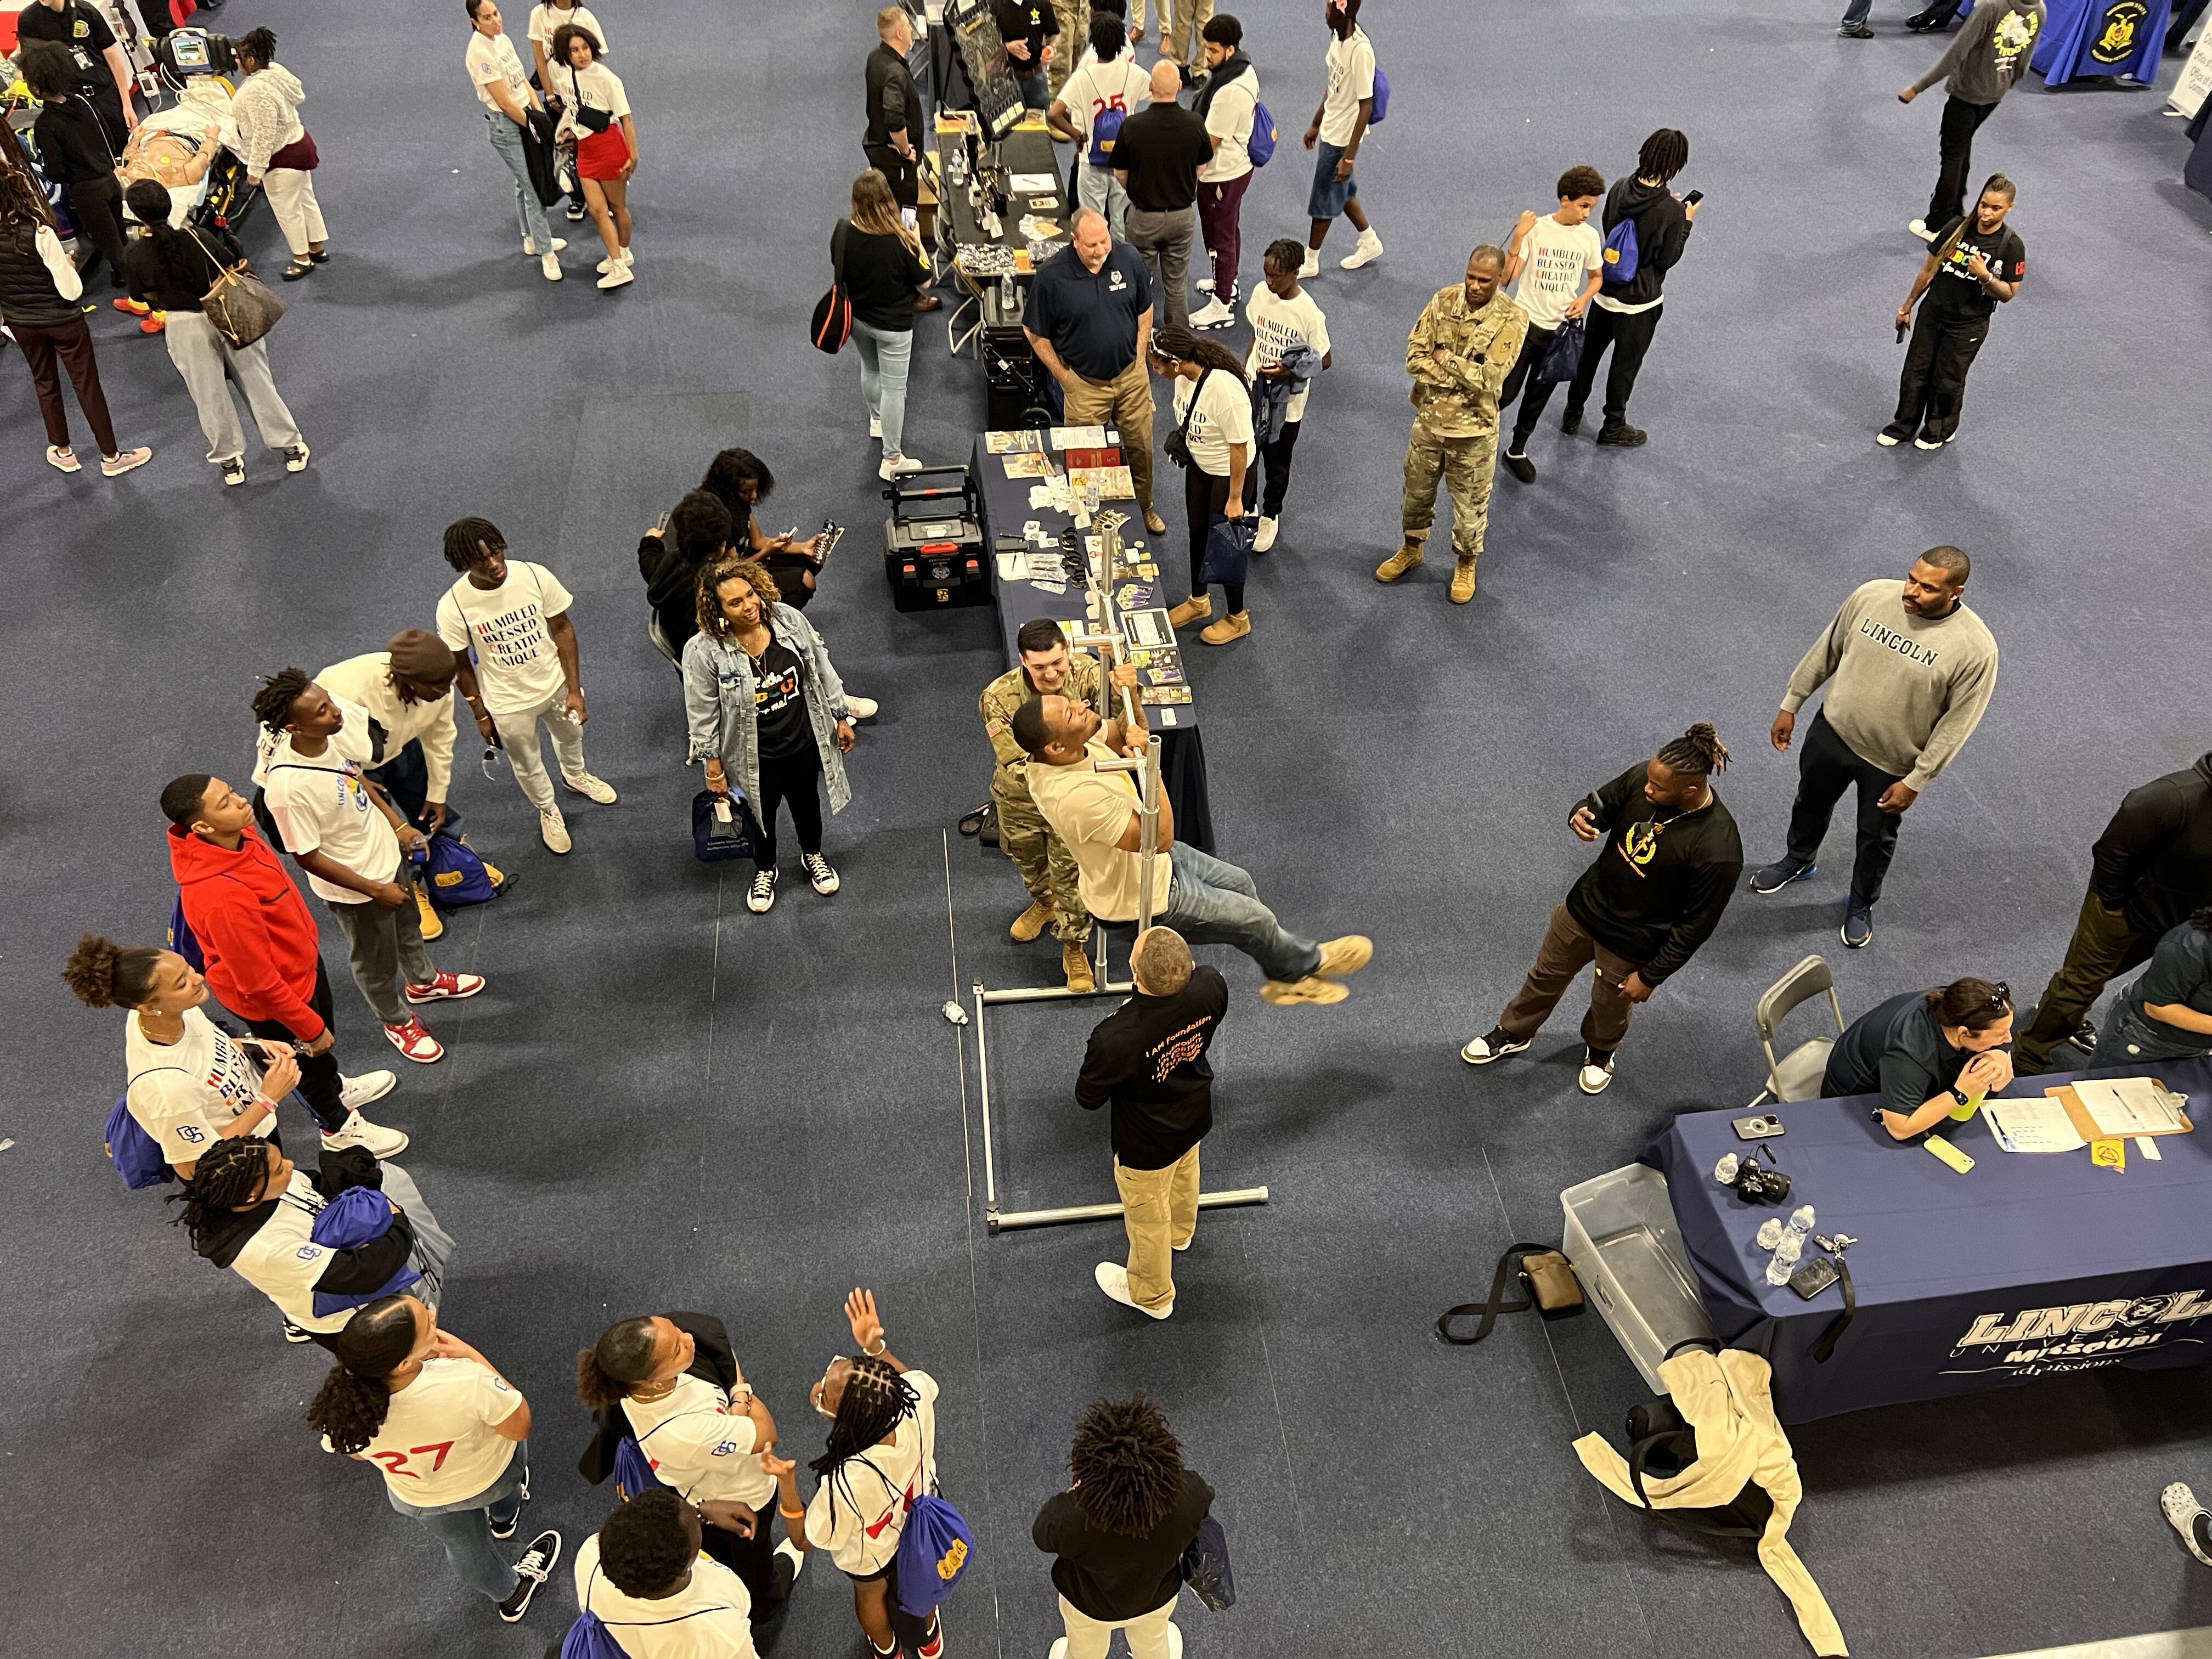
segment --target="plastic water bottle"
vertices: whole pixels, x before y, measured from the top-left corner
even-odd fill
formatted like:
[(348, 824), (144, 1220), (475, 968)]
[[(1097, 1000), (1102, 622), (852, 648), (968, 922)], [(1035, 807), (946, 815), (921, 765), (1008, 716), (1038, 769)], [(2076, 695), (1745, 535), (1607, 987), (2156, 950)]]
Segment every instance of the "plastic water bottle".
[(1778, 1217), (1768, 1217), (1755, 1235), (1755, 1241), (1759, 1248), (1772, 1251), (1779, 1243), (1784, 1231), (1783, 1224)]
[[(1732, 1187), (1741, 1161), (1735, 1152), (1725, 1153), (1717, 1162), (1713, 1171), (1715, 1182), (1724, 1187)], [(1771, 1241), (1765, 1241), (1770, 1248)]]
[(1765, 1274), (1768, 1284), (1778, 1286), (1786, 1284), (1802, 1255), (1804, 1244), (1815, 1222), (1814, 1206), (1808, 1204), (1793, 1212), (1774, 1247), (1774, 1254)]

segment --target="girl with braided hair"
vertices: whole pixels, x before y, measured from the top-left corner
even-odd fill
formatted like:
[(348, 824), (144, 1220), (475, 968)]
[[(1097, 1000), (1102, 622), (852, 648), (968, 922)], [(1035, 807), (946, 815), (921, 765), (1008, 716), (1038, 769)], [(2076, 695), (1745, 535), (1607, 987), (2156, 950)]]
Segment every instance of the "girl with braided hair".
[(918, 1497), (936, 1491), (934, 1409), (939, 1385), (926, 1372), (910, 1369), (890, 1352), (872, 1291), (855, 1288), (843, 1306), (860, 1356), (835, 1358), (811, 1393), (816, 1412), (832, 1422), (825, 1450), (809, 1465), (820, 1480), (805, 1515), (801, 1547), (823, 1549), (853, 1583), (856, 1615), (876, 1655), (892, 1659), (903, 1642), (913, 1644), (920, 1659), (940, 1659), (944, 1650), (941, 1619), (934, 1611), (926, 1622), (907, 1613), (899, 1603), (896, 1562), (906, 1516)]
[[(167, 1201), (183, 1206), (174, 1222), (185, 1229), (194, 1251), (216, 1267), (232, 1269), (275, 1303), (286, 1321), (286, 1340), (330, 1346), (361, 1304), (386, 1291), (394, 1279), (412, 1272), (414, 1295), (434, 1306), (454, 1248), (408, 1175), (358, 1146), (324, 1151), (314, 1174), (298, 1168), (273, 1141), (246, 1137), (218, 1140), (198, 1158), (192, 1178)], [(380, 1234), (358, 1243), (325, 1243), (313, 1236), (326, 1206), (354, 1188), (380, 1191), (392, 1213)]]
[(321, 1432), (326, 1449), (378, 1466), (392, 1509), (422, 1522), (439, 1540), (458, 1577), (495, 1602), (504, 1622), (519, 1622), (561, 1553), (562, 1534), (550, 1529), (536, 1535), (518, 1563), (509, 1565), (494, 1543), (514, 1536), (528, 1490), (528, 1446), (532, 1413), (526, 1401), (479, 1351), (438, 1327), (435, 1309), (417, 1296), (400, 1292), (370, 1301), (327, 1343), (337, 1362), (305, 1413), (307, 1424)]
[(1556, 909), (1524, 984), (1489, 1031), (1464, 1045), (1460, 1057), (1477, 1066), (1526, 1050), (1575, 975), (1595, 964), (1590, 1007), (1581, 1029), (1585, 1051), (1577, 1084), (1585, 1094), (1601, 1094), (1613, 1080), (1614, 1055), (1637, 1006), (1683, 965), (1711, 934), (1733, 895), (1743, 865), (1738, 827), (1710, 783), (1729, 759), (1712, 726), (1700, 721), (1647, 762), (1637, 763), (1576, 804), (1569, 827), (1584, 842), (1605, 842), (1604, 848)]
[(112, 478), (150, 460), (151, 448), (119, 448), (100, 379), (90, 333), (78, 304), (84, 290), (81, 276), (61, 245), (50, 206), (13, 130), (0, 121), (0, 319), (12, 332), (33, 376), (49, 443), (45, 459), (58, 471), (73, 474), (82, 469), (73, 450), (61, 387), (61, 369), (66, 367), (82, 410), (100, 448), (102, 473)]
[(1077, 1426), (1069, 1459), (1073, 1484), (1045, 1503), (1032, 1527), (1036, 1547), (1056, 1558), (1052, 1571), (1066, 1634), (1054, 1644), (1049, 1659), (1105, 1659), (1114, 1631), (1123, 1631), (1133, 1659), (1169, 1659), (1181, 1652), (1181, 1634), (1171, 1620), (1182, 1581), (1181, 1560), (1209, 1512), (1213, 1492), (1182, 1462), (1180, 1445), (1156, 1403), (1139, 1391), (1129, 1399), (1097, 1401)]
[[(1190, 544), (1190, 596), (1170, 612), (1171, 624), (1178, 629), (1212, 615), (1207, 586), (1201, 577), (1211, 527), (1217, 520), (1241, 520), (1246, 512), (1246, 475), (1255, 451), (1250, 389), (1243, 361), (1218, 342), (1201, 338), (1188, 329), (1170, 325), (1153, 330), (1150, 350), (1153, 372), (1172, 379), (1173, 410), (1187, 453), (1185, 507)], [(1200, 637), (1209, 645), (1223, 645), (1251, 634), (1242, 579), (1224, 583), (1227, 614), (1202, 630)]]

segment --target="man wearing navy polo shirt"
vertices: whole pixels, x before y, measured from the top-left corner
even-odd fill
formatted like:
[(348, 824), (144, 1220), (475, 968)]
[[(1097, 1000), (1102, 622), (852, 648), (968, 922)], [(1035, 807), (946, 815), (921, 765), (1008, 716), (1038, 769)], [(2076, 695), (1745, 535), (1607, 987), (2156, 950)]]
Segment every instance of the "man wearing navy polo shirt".
[(1105, 218), (1093, 209), (1083, 209), (1075, 216), (1072, 245), (1040, 265), (1032, 283), (1024, 320), (1024, 331), (1036, 356), (1061, 386), (1068, 425), (1114, 424), (1120, 429), (1120, 444), (1148, 531), (1154, 535), (1165, 533), (1166, 523), (1152, 508), (1152, 449), (1153, 398), (1146, 359), (1153, 323), (1149, 273), (1143, 259), (1130, 245), (1114, 240)]

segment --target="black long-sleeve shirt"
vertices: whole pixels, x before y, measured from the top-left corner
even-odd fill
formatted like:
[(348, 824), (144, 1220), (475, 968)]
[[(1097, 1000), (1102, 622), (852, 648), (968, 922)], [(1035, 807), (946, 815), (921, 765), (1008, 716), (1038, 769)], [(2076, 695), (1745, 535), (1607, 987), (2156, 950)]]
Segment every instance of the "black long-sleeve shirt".
[(680, 654), (688, 640), (699, 630), (696, 619), (697, 586), (702, 563), (686, 558), (672, 536), (663, 534), (641, 537), (637, 551), (639, 570), (647, 586), (647, 599), (670, 648)]
[(2212, 901), (2212, 752), (2188, 769), (2165, 775), (2129, 792), (2094, 848), (2093, 889), (2106, 909), (2124, 911), (2130, 931), (2145, 934), (2162, 934)]
[(1713, 930), (1733, 895), (1743, 865), (1742, 847), (1735, 822), (1716, 793), (1708, 805), (1693, 812), (1661, 815), (1645, 797), (1646, 763), (1639, 763), (1583, 800), (1607, 838), (1601, 854), (1571, 890), (1565, 902), (1571, 915), (1601, 943), (1633, 963), (1645, 984), (1655, 986), (1680, 969)]
[(1185, 1468), (1175, 1503), (1145, 1538), (1129, 1538), (1092, 1526), (1072, 1491), (1059, 1492), (1045, 1503), (1033, 1522), (1032, 1540), (1040, 1550), (1056, 1556), (1050, 1574), (1055, 1588), (1080, 1613), (1103, 1622), (1120, 1622), (1152, 1612), (1176, 1597), (1181, 1583), (1180, 1561), (1210, 1510), (1213, 1492), (1200, 1476)]
[(886, 44), (879, 44), (865, 62), (864, 71), (866, 125), (863, 144), (888, 145), (892, 131), (904, 131), (910, 148), (919, 149), (928, 142), (927, 135), (920, 130), (922, 112), (920, 95), (906, 59)]
[(52, 181), (66, 185), (114, 178), (118, 157), (109, 143), (101, 120), (88, 98), (74, 93), (64, 100), (42, 105), (33, 125), (40, 168)]
[(1227, 984), (1218, 970), (1200, 964), (1182, 990), (1168, 997), (1136, 994), (1091, 1033), (1076, 1087), (1077, 1103), (1089, 1111), (1112, 1103), (1112, 1146), (1118, 1162), (1133, 1170), (1158, 1170), (1171, 1165), (1198, 1143), (1212, 1127), (1210, 1047), (1228, 1005)]

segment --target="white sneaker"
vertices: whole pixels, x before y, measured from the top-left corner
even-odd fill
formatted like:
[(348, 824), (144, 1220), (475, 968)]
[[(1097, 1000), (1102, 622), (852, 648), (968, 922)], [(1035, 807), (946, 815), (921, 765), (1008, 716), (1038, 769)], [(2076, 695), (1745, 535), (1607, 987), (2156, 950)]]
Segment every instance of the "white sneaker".
[(541, 839), (549, 850), (564, 855), (572, 850), (572, 842), (565, 825), (565, 821), (557, 805), (540, 809), (541, 826)]
[(612, 787), (595, 775), (587, 772), (576, 778), (563, 777), (564, 785), (573, 792), (582, 793), (600, 805), (613, 805), (619, 799), (617, 793)]
[(839, 891), (841, 883), (839, 876), (823, 855), (802, 854), (799, 862), (808, 875), (814, 890), (823, 896), (833, 896)]
[(924, 464), (911, 457), (902, 457), (895, 459), (886, 459), (879, 467), (879, 477), (888, 481), (921, 471)]
[(849, 716), (855, 720), (870, 719), (875, 717), (880, 708), (876, 700), (860, 696), (848, 692), (845, 698)]
[(1136, 1310), (1156, 1320), (1164, 1320), (1170, 1316), (1173, 1308), (1172, 1298), (1166, 1306), (1157, 1310), (1142, 1308), (1134, 1302), (1129, 1289), (1126, 1267), (1120, 1263), (1109, 1261), (1097, 1264), (1094, 1271), (1094, 1278), (1100, 1289), (1111, 1299)]
[(628, 264), (617, 264), (614, 269), (599, 279), (596, 285), (600, 290), (610, 290), (632, 283), (636, 279), (634, 270)]
[(1878, 432), (1875, 437), (1875, 441), (1878, 446), (1885, 447), (1895, 447), (1902, 441), (1899, 438), (1890, 434), (1886, 428)]
[(1301, 279), (1310, 279), (1317, 276), (1322, 273), (1317, 252), (1310, 248), (1304, 255), (1298, 274)]
[(791, 1577), (794, 1583), (804, 1569), (807, 1554), (787, 1538), (776, 1547), (772, 1554), (787, 1559), (791, 1564)]
[(1194, 285), (1197, 290), (1211, 294), (1217, 289), (1215, 280), (1210, 276), (1199, 278)]
[(872, 440), (880, 440), (884, 434), (879, 417), (872, 416), (868, 424), (868, 435)]
[(1578, 1086), (1586, 1094), (1594, 1096), (1603, 1092), (1609, 1085), (1613, 1078), (1614, 1056), (1609, 1054), (1601, 1062), (1595, 1060), (1591, 1050), (1585, 1047), (1585, 1060), (1579, 1070), (1577, 1078)]
[(1279, 528), (1279, 519), (1261, 516), (1258, 520), (1252, 551), (1255, 553), (1264, 553), (1271, 550), (1275, 543)]
[(1188, 325), (1194, 331), (1211, 331), (1231, 327), (1236, 320), (1235, 313), (1229, 306), (1216, 299), (1189, 316)]
[(361, 1146), (380, 1159), (394, 1156), (410, 1145), (409, 1137), (403, 1132), (374, 1124), (362, 1118), (357, 1111), (352, 1111), (337, 1131), (324, 1133), (321, 1138), (324, 1148), (333, 1151)]
[[(524, 237), (522, 243), (523, 252), (528, 257), (539, 257), (539, 252), (533, 239)], [(554, 253), (566, 249), (568, 244), (564, 239), (556, 237), (550, 240), (550, 249)]]
[(541, 258), (541, 270), (546, 280), (556, 282), (562, 279), (563, 273), (556, 254), (549, 252)]
[(774, 905), (777, 875), (774, 869), (757, 869), (749, 884), (746, 901), (748, 908), (753, 914), (766, 914)]
[(1349, 270), (1361, 268), (1378, 259), (1385, 250), (1381, 239), (1371, 229), (1362, 234), (1354, 252), (1340, 262), (1341, 269)]
[(349, 1112), (382, 1097), (392, 1091), (396, 1085), (396, 1074), (387, 1070), (378, 1070), (354, 1078), (341, 1078), (341, 1105)]
[(1923, 218), (1916, 217), (1910, 221), (1907, 227), (1910, 232), (1923, 241), (1932, 242), (1935, 239), (1934, 233)]

